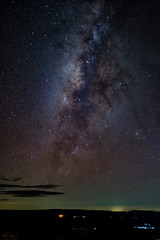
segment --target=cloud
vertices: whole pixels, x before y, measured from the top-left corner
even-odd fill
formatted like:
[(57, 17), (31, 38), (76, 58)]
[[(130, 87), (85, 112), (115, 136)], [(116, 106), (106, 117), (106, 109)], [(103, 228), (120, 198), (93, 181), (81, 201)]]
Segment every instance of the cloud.
[[(10, 195), (16, 197), (43, 197), (47, 196), (60, 195), (65, 193), (52, 191), (51, 190), (52, 189), (60, 186), (58, 185), (49, 184), (41, 185), (26, 185), (12, 184), (8, 184), (0, 183), (0, 195), (2, 196), (5, 194)], [(4, 201), (4, 199), (1, 199), (0, 201)], [(47, 189), (51, 189), (49, 190), (51, 191), (47, 191)]]
[(0, 202), (8, 201), (10, 199), (0, 199)]
[(23, 178), (18, 177), (16, 178), (15, 176), (14, 179), (13, 177), (11, 181), (15, 181), (16, 182), (22, 179)]
[(59, 192), (46, 191), (36, 190), (15, 190), (13, 191), (1, 191), (1, 194), (7, 194), (11, 195), (15, 197), (42, 197), (46, 196), (61, 195), (65, 193)]
[(0, 175), (0, 180), (4, 181), (8, 181), (10, 180), (2, 175)]
[(7, 187), (12, 188), (22, 188), (22, 189), (26, 188), (30, 188), (35, 189), (33, 188), (45, 189), (49, 189), (58, 187), (60, 185), (45, 184), (47, 185), (21, 185), (15, 184), (17, 185), (13, 184), (0, 184), (0, 188), (9, 188)]
[(10, 179), (5, 177), (2, 175), (0, 175), (0, 180), (3, 181), (12, 181), (16, 182), (20, 180), (22, 179), (19, 177), (15, 177)]

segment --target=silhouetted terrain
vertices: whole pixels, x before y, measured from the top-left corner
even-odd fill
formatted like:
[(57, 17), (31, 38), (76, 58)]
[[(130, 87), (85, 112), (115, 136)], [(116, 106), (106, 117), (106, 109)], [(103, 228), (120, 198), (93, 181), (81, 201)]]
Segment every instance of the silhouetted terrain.
[(160, 212), (144, 211), (117, 212), (105, 211), (98, 211), (76, 210), (46, 210), (24, 211), (12, 211), (0, 210), (0, 217), (1, 221), (0, 226), (0, 239), (7, 240), (28, 240), (33, 239), (38, 240), (43, 239), (54, 240), (75, 239), (77, 240), (82, 239), (86, 240), (91, 239), (117, 239), (117, 237), (123, 239), (149, 239), (160, 240)]

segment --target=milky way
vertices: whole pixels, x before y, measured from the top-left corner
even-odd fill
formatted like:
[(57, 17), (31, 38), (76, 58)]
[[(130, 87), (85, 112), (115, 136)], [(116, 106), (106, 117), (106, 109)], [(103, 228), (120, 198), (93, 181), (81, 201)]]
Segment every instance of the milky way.
[[(61, 206), (52, 200), (48, 200), (48, 208), (60, 206), (61, 207), (105, 208), (117, 205), (146, 208), (159, 208), (160, 195), (157, 191), (160, 184), (160, 153), (159, 149), (160, 141), (160, 97), (159, 43), (160, 37), (158, 27), (159, 22), (158, 7), (157, 2), (145, 1), (130, 3), (123, 3), (123, 1), (54, 1), (48, 0), (40, 3), (27, 1), (23, 3), (12, 1), (3, 3), (2, 20), (2, 48), (1, 58), (3, 59), (1, 81), (2, 96), (1, 107), (1, 122), (2, 122), (0, 171), (2, 185), (6, 178), (13, 184), (15, 178), (19, 182), (18, 188), (25, 184), (34, 186), (46, 184), (56, 184), (66, 195), (58, 196)], [(9, 190), (16, 193), (12, 198), (16, 202), (16, 197), (19, 193), (17, 189)], [(2, 196), (5, 200), (8, 192), (4, 189)], [(22, 190), (23, 198), (27, 197), (28, 193)], [(25, 202), (29, 208), (33, 204)], [(54, 196), (54, 192), (47, 192)], [(40, 191), (40, 195), (45, 194)]]

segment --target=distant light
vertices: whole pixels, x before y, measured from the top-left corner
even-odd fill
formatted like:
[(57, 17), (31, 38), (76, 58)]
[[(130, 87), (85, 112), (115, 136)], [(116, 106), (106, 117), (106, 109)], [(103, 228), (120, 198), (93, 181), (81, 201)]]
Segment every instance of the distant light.
[(73, 218), (83, 218), (83, 219), (87, 217), (83, 215), (83, 216), (74, 215)]
[(155, 227), (147, 226), (134, 226), (135, 229), (140, 229), (151, 230), (155, 229)]
[(59, 214), (58, 217), (60, 218), (64, 218), (66, 216), (63, 214)]
[(120, 212), (125, 210), (123, 206), (114, 206), (110, 208), (111, 211), (116, 212)]

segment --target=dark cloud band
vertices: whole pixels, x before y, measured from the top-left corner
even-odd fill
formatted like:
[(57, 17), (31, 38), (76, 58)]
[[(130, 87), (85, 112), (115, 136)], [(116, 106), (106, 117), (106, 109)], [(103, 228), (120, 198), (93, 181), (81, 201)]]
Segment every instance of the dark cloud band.
[(13, 184), (0, 184), (0, 188), (9, 188), (7, 187), (12, 188), (24, 188), (22, 189), (26, 188), (30, 188), (35, 189), (35, 188), (44, 189), (49, 189), (58, 187), (58, 185), (47, 184), (45, 185), (21, 185), (15, 184), (17, 185)]
[(6, 194), (11, 195), (15, 197), (42, 197), (47, 196), (60, 195), (65, 193), (59, 192), (44, 191), (26, 190), (16, 190), (14, 191), (1, 191), (1, 194)]

